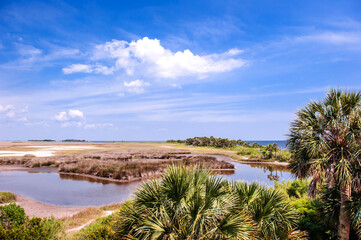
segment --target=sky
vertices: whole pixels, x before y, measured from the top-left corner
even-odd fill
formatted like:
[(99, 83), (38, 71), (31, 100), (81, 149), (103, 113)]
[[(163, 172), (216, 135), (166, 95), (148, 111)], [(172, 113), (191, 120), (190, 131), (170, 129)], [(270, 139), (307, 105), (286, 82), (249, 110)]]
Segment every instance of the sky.
[(309, 101), (322, 99), (330, 88), (338, 88), (353, 91), (361, 91), (361, 1), (269, 1), (250, 0), (144, 1), (50, 1), (32, 1), (0, 0), (0, 140), (54, 139), (59, 140), (71, 138), (91, 140), (123, 141), (158, 141), (170, 139), (183, 139), (196, 136), (211, 136), (247, 140), (284, 140), (297, 111), (305, 106)]

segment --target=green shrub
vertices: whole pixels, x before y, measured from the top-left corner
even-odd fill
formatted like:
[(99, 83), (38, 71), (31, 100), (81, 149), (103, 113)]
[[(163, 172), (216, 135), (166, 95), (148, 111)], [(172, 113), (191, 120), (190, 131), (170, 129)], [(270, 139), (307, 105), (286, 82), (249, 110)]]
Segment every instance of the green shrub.
[(5, 206), (0, 206), (0, 225), (6, 230), (14, 227), (18, 227), (24, 224), (27, 218), (23, 208), (12, 203), (13, 204), (3, 205)]
[(82, 240), (102, 240), (115, 239), (115, 233), (111, 225), (111, 222), (113, 218), (112, 216), (107, 216), (109, 217), (101, 218), (97, 219), (96, 222), (81, 230), (77, 235), (77, 239)]
[(316, 200), (302, 198), (292, 201), (291, 204), (298, 213), (299, 214), (298, 229), (308, 232), (310, 239), (319, 240), (329, 239), (333, 239), (332, 230), (325, 226), (323, 222), (323, 217), (322, 212), (320, 209), (320, 201), (316, 199)]
[(8, 204), (10, 205), (0, 206), (0, 239), (6, 239), (39, 240), (58, 239), (62, 238), (64, 233), (60, 222), (56, 221), (53, 217), (49, 218), (39, 218), (37, 217), (29, 219), (26, 215), (23, 208), (14, 204)]
[(296, 179), (294, 180), (289, 180), (287, 181), (283, 180), (282, 183), (276, 182), (275, 183), (275, 188), (282, 191), (287, 194), (288, 197), (292, 199), (302, 198), (303, 197), (307, 197), (307, 190), (309, 183), (309, 181), (307, 180)]
[(10, 192), (0, 192), (0, 204), (12, 202), (16, 200), (16, 198), (14, 194)]

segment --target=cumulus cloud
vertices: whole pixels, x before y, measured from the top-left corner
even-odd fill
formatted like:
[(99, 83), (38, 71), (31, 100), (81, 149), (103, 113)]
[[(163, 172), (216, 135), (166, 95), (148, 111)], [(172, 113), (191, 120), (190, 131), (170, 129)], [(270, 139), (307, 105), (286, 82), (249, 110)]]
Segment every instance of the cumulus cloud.
[(79, 110), (71, 110), (73, 109), (69, 110), (68, 114), (70, 118), (83, 118), (84, 116), (83, 112), (82, 112)]
[(84, 114), (80, 110), (74, 109), (76, 110), (71, 109), (67, 111), (62, 111), (58, 113), (54, 116), (55, 119), (59, 121), (65, 121), (73, 119), (77, 119), (84, 118)]
[(113, 66), (109, 67), (104, 66), (97, 63), (93, 65), (78, 64), (74, 64), (67, 67), (63, 68), (63, 72), (67, 74), (78, 72), (93, 73), (98, 73), (109, 74), (119, 70), (124, 70), (127, 75), (132, 76), (136, 74), (158, 78), (168, 78), (173, 79), (175, 78), (194, 75), (203, 78), (212, 73), (217, 73), (226, 72), (244, 66), (246, 62), (240, 58), (235, 58), (235, 56), (240, 54), (242, 51), (238, 49), (232, 49), (224, 53), (205, 55), (202, 56), (194, 54), (189, 50), (174, 52), (163, 47), (158, 39), (151, 39), (144, 37), (145, 38), (130, 42), (115, 40), (97, 46), (92, 60), (99, 61), (112, 59), (116, 61)]
[(139, 94), (144, 93), (145, 89), (145, 87), (150, 86), (150, 83), (149, 83), (138, 79), (133, 81), (127, 82), (126, 80), (123, 84), (127, 91), (131, 93), (135, 93)]

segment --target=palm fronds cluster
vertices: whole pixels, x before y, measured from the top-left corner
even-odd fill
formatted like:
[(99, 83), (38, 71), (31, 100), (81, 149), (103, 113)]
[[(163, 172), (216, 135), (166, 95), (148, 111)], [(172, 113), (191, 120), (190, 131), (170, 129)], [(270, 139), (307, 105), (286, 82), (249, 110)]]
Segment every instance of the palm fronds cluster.
[(302, 239), (306, 234), (294, 230), (297, 216), (283, 194), (275, 189), (263, 187), (256, 183), (236, 182), (231, 182), (210, 174), (211, 172), (200, 167), (192, 169), (178, 166), (170, 167), (161, 180), (152, 180), (145, 183), (135, 194), (134, 200), (126, 203), (118, 215), (115, 227), (117, 231), (117, 236), (121, 239), (200, 239)]
[[(292, 123), (290, 133), (289, 146), (293, 154), (293, 159), (291, 163), (292, 172), (298, 177), (302, 178), (313, 177), (308, 190), (310, 196), (315, 197), (317, 193), (317, 188), (322, 184), (326, 184), (330, 190), (331, 188), (338, 187), (340, 194), (339, 235), (341, 239), (349, 239), (350, 231), (350, 227), (352, 223), (351, 214), (346, 203), (350, 202), (353, 195), (360, 193), (361, 189), (361, 164), (360, 160), (361, 138), (361, 93), (336, 90), (331, 90), (327, 95), (325, 99), (321, 101), (312, 101), (303, 109), (298, 112), (296, 120)], [(353, 218), (357, 222), (360, 220)]]

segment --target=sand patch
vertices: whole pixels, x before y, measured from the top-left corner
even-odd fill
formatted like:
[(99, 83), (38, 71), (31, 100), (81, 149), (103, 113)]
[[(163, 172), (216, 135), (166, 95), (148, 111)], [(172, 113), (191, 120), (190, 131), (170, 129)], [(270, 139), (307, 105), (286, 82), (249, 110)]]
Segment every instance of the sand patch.
[(70, 217), (77, 213), (86, 208), (87, 207), (73, 207), (59, 206), (42, 203), (23, 196), (17, 195), (16, 196), (16, 204), (24, 208), (26, 214), (30, 217), (48, 217), (53, 216), (58, 219), (61, 218), (66, 217)]
[(0, 157), (19, 157), (27, 155), (33, 155), (37, 157), (47, 157), (54, 156), (57, 152), (62, 151), (77, 150), (98, 149), (102, 149), (101, 147), (91, 146), (23, 146), (27, 148), (33, 148), (38, 149), (40, 150), (24, 151), (19, 151), (13, 150), (15, 151), (4, 150), (0, 150)]

